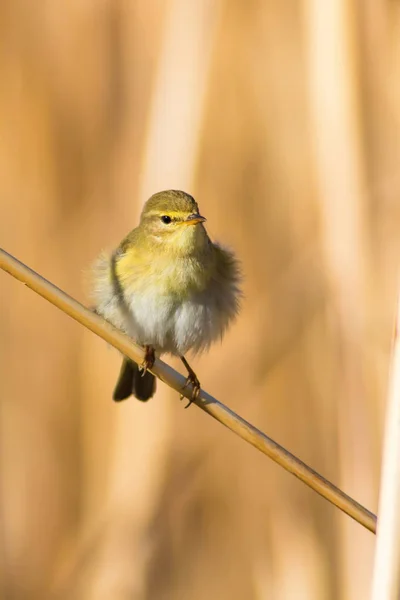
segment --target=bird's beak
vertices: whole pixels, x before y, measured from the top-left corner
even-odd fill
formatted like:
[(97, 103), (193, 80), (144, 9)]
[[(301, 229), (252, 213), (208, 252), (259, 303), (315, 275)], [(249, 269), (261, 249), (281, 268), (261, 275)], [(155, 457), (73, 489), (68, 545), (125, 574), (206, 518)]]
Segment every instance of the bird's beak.
[(182, 225), (193, 225), (207, 221), (206, 220), (206, 218), (196, 213), (194, 213), (188, 216), (186, 220), (181, 222)]

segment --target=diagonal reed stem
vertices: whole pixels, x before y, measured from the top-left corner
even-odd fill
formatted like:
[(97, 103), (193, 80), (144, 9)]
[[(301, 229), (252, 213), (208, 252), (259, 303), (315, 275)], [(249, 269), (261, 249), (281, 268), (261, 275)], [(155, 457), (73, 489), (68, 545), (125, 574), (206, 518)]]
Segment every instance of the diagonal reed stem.
[[(197, 406), (269, 457), (298, 478), (323, 497), (372, 532), (376, 533), (376, 516), (312, 469), (298, 458), (207, 393), (202, 390), (196, 402)], [(0, 248), (0, 267), (74, 319), (102, 338), (132, 360), (140, 364), (144, 358), (144, 350), (124, 334), (34, 271)], [(191, 394), (191, 385), (181, 391), (186, 380), (183, 376), (159, 359), (156, 359), (152, 372), (167, 385), (180, 392), (190, 400)]]

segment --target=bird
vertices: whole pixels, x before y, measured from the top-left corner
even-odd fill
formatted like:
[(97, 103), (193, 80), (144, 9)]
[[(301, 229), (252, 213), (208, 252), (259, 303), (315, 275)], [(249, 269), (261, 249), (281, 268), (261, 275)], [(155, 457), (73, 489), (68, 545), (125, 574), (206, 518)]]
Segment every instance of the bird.
[(227, 329), (238, 315), (242, 299), (241, 283), (242, 277), (240, 263), (233, 252), (210, 239), (204, 225), (206, 219), (200, 214), (198, 204), (192, 196), (180, 190), (165, 190), (152, 195), (144, 205), (138, 226), (125, 237), (114, 251), (101, 253), (92, 267), (92, 294), (95, 312), (124, 332), (145, 349), (144, 362), (139, 366), (125, 356), (113, 395), (114, 401), (122, 401), (132, 395), (141, 401), (147, 401), (155, 394), (156, 378), (150, 371), (157, 355), (168, 354), (180, 357), (187, 371), (186, 387), (192, 383), (192, 393), (188, 406), (199, 397), (201, 386), (200, 382), (185, 356), (190, 350), (196, 355), (208, 349), (212, 343), (222, 338)]

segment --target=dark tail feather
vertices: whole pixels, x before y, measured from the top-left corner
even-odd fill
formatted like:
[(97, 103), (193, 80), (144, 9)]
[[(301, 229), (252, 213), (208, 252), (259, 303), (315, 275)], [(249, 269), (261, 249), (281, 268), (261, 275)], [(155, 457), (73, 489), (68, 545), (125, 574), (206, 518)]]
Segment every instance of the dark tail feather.
[(138, 367), (135, 364), (135, 374), (133, 380), (133, 384), (132, 393), (138, 400), (145, 401), (149, 400), (154, 394), (156, 390), (156, 379), (154, 375), (148, 371), (143, 375), (143, 372), (140, 372)]
[(146, 401), (154, 395), (156, 387), (156, 378), (148, 371), (143, 375), (136, 364), (128, 359), (124, 359), (121, 368), (119, 376), (113, 395), (114, 401), (121, 401), (133, 395), (139, 400)]
[(132, 394), (133, 386), (133, 382), (135, 374), (134, 369), (134, 363), (126, 359), (124, 359), (122, 363), (119, 376), (113, 395), (113, 399), (116, 401), (121, 401), (127, 398)]

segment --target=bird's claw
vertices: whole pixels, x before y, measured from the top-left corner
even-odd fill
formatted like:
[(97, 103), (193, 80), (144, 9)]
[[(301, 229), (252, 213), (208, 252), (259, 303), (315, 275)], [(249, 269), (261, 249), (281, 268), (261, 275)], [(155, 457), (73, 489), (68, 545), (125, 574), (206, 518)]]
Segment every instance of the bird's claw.
[[(187, 408), (194, 402), (198, 399), (201, 389), (200, 383), (197, 377), (194, 372), (190, 373), (189, 373), (185, 383), (182, 389), (183, 391), (190, 383), (193, 386), (192, 393), (191, 397), (188, 403), (185, 407), (186, 408)], [(180, 396), (180, 400), (181, 400), (185, 397), (182, 393)]]
[(154, 349), (150, 346), (145, 346), (145, 356), (143, 361), (139, 367), (139, 371), (141, 371), (141, 376), (144, 377), (145, 373), (146, 375), (147, 370), (152, 368), (154, 364), (155, 360), (155, 353)]

